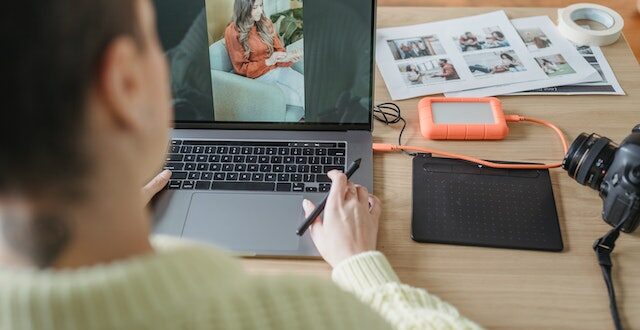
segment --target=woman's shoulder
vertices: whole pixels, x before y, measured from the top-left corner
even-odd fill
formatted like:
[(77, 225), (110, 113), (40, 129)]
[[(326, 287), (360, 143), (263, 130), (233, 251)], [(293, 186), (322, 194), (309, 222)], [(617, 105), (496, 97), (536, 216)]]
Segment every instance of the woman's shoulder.
[(234, 22), (230, 22), (225, 29), (225, 36), (229, 35), (230, 36), (238, 35), (239, 33), (236, 25)]

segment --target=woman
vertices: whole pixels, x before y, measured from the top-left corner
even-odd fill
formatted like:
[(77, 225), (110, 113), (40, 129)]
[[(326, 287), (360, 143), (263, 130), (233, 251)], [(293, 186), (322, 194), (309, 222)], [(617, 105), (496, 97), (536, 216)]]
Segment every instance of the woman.
[(413, 84), (422, 84), (422, 79), (423, 75), (418, 68), (414, 65), (407, 65), (405, 69), (407, 74), (408, 80)]
[(546, 74), (551, 74), (556, 72), (559, 70), (557, 65), (554, 63), (546, 59), (542, 59), (542, 64), (541, 66)]
[(232, 20), (225, 30), (225, 42), (235, 72), (240, 75), (268, 83), (274, 84), (283, 92), (287, 105), (303, 108), (305, 107), (304, 76), (290, 67), (303, 58), (300, 53), (287, 53), (278, 35), (272, 22), (264, 13), (263, 0), (235, 0), (234, 7), (234, 14)]
[(504, 35), (501, 31), (493, 31), (487, 41), (488, 48), (496, 48), (509, 46), (509, 44)]
[(521, 71), (522, 64), (516, 59), (512, 56), (506, 53), (501, 53), (500, 57), (502, 62), (501, 65), (497, 66), (496, 67), (500, 66), (510, 71), (510, 70)]
[[(425, 291), (402, 284), (383, 255), (375, 250), (381, 203), (364, 189), (347, 181), (346, 175), (334, 171), (329, 174), (333, 181), (323, 217), (317, 219), (309, 230), (321, 255), (334, 268), (333, 279), (343, 290), (324, 280), (290, 276), (253, 276), (246, 273), (238, 262), (214, 248), (176, 240), (150, 240), (151, 218), (146, 204), (167, 182), (172, 173), (163, 172), (140, 193), (140, 187), (164, 164), (172, 112), (168, 68), (155, 28), (153, 9), (150, 0), (40, 0), (37, 6), (22, 1), (16, 11), (2, 11), (0, 19), (8, 28), (2, 36), (17, 49), (7, 55), (9, 63), (25, 62), (25, 66), (9, 65), (3, 75), (14, 83), (6, 87), (8, 105), (0, 125), (0, 329), (22, 330), (37, 329), (350, 329), (422, 329), (430, 327), (478, 329), (449, 305)], [(28, 121), (33, 130), (14, 130), (12, 124)], [(12, 33), (19, 28), (32, 37), (31, 43), (19, 42), (24, 35)], [(87, 25), (71, 28), (63, 22), (87, 21)], [(302, 206), (308, 215), (316, 207), (307, 201)], [(42, 56), (41, 47), (48, 49), (47, 56)], [(43, 79), (27, 79), (41, 73)]]

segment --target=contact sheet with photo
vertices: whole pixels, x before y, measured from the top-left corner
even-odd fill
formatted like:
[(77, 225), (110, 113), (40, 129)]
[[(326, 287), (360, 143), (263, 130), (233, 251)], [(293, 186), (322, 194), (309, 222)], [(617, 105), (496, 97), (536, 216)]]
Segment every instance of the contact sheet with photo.
[(538, 65), (535, 70), (546, 75), (546, 79), (526, 82), (512, 83), (496, 86), (477, 89), (446, 93), (446, 96), (459, 97), (481, 97), (507, 94), (557, 86), (599, 81), (601, 78), (597, 71), (592, 67), (578, 51), (575, 46), (561, 35), (548, 16), (538, 16), (516, 19), (511, 21), (525, 45), (529, 54)]
[(405, 99), (425, 95), (502, 85), (506, 82), (516, 83), (549, 79), (548, 77), (527, 49), (525, 43), (511, 24), (503, 10), (485, 14), (438, 22), (402, 27), (378, 29), (377, 34), (376, 58), (378, 66), (393, 100)]

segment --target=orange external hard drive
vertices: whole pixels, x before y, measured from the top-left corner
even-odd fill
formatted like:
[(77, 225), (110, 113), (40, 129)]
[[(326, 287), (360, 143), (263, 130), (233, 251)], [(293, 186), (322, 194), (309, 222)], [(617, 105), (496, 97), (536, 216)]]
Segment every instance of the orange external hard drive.
[(434, 140), (498, 140), (503, 139), (507, 136), (509, 131), (500, 100), (494, 97), (482, 98), (458, 98), (436, 97), (428, 97), (421, 100), (418, 107), (422, 135), (426, 138)]

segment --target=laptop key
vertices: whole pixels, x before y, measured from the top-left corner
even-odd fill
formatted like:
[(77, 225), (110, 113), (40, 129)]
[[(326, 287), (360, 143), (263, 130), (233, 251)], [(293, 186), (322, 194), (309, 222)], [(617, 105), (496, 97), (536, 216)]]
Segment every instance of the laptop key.
[(273, 172), (279, 173), (284, 172), (284, 165), (273, 165)]
[(289, 154), (289, 149), (287, 148), (279, 148), (278, 150), (278, 154), (282, 156), (290, 155)]
[(174, 171), (173, 173), (172, 171), (172, 175), (171, 179), (174, 180), (182, 180), (187, 179), (188, 173), (186, 172)]
[(184, 156), (185, 155), (179, 154), (168, 154), (166, 158), (166, 161), (169, 162), (178, 162), (183, 160)]
[(248, 182), (213, 182), (211, 186), (211, 190), (232, 190), (236, 191), (240, 190), (245, 191), (274, 191), (276, 183), (270, 183)]
[(208, 157), (205, 155), (199, 155), (196, 157), (196, 161), (199, 163), (203, 163), (208, 161)]
[(328, 155), (331, 156), (345, 156), (346, 154), (345, 150), (343, 149), (329, 149), (328, 151)]
[(179, 171), (184, 169), (185, 165), (184, 163), (180, 163), (170, 162), (165, 165), (165, 168), (172, 171)]
[(221, 170), (223, 165), (215, 163), (209, 165), (209, 171), (213, 172), (217, 172)]
[(195, 185), (196, 184), (192, 181), (183, 181), (182, 184), (182, 189), (189, 190), (190, 190), (194, 189)]
[(233, 158), (233, 162), (236, 163), (244, 163), (246, 159), (246, 156), (242, 156), (240, 155), (238, 156), (234, 156)]
[(323, 171), (325, 173), (327, 173), (333, 170), (336, 170), (344, 172), (344, 167), (340, 166), (324, 166)]
[(209, 164), (207, 163), (199, 163), (197, 166), (197, 170), (200, 171), (207, 171), (209, 166)]
[(200, 173), (198, 172), (190, 172), (188, 176), (188, 179), (191, 180), (196, 180), (200, 179)]
[(287, 164), (291, 164), (295, 163), (295, 158), (291, 156), (284, 156), (283, 159), (283, 163)]
[(205, 150), (204, 147), (200, 146), (195, 146), (193, 149), (193, 153), (197, 154), (201, 154), (204, 153)]
[(327, 149), (320, 148), (315, 150), (315, 155), (320, 156), (326, 156), (327, 154)]
[(316, 177), (316, 182), (323, 183), (329, 183), (331, 182), (330, 178), (326, 175), (322, 174), (318, 174)]
[(250, 172), (258, 172), (259, 170), (259, 165), (255, 164), (248, 164), (247, 167), (247, 171)]
[(182, 140), (171, 140), (172, 147), (173, 146), (177, 146), (182, 144)]
[(182, 182), (178, 180), (171, 180), (168, 185), (168, 189), (180, 189), (182, 185)]
[(297, 172), (302, 173), (309, 173), (311, 169), (312, 168), (308, 165), (298, 165), (297, 170)]
[(227, 173), (226, 176), (226, 180), (229, 181), (237, 181), (238, 179), (238, 173)]
[(246, 159), (246, 163), (248, 163), (253, 164), (258, 163), (258, 157), (256, 156), (247, 156)]
[(269, 163), (270, 161), (270, 157), (268, 156), (260, 156), (258, 160), (259, 163)]
[(304, 174), (304, 182), (306, 182), (310, 183), (315, 181), (316, 175), (314, 174)]
[(180, 147), (178, 146), (171, 146), (170, 149), (170, 153), (179, 153), (180, 151)]
[(214, 180), (217, 181), (224, 181), (226, 177), (226, 174), (222, 172), (218, 172), (214, 174)]
[(290, 183), (278, 183), (276, 187), (276, 191), (281, 192), (290, 192), (292, 189), (292, 184)]
[(246, 173), (246, 172), (244, 173), (240, 173), (239, 178), (240, 181), (250, 181), (251, 179), (251, 173)]
[(312, 167), (311, 165), (311, 172), (314, 173), (323, 173), (322, 170), (322, 166), (317, 165), (313, 165)]
[(290, 173), (295, 173), (297, 170), (297, 166), (295, 165), (285, 165), (285, 172)]
[(276, 181), (277, 177), (276, 179), (276, 174), (272, 173), (267, 173), (265, 176), (265, 181), (271, 182)]
[(239, 172), (245, 172), (247, 168), (247, 165), (245, 164), (236, 164), (234, 168), (234, 171)]
[(303, 175), (301, 174), (292, 174), (291, 177), (291, 181), (294, 182), (302, 182), (303, 179)]
[(240, 154), (241, 150), (241, 148), (239, 147), (234, 146), (229, 148), (229, 153), (233, 155), (235, 155)]
[(272, 172), (272, 165), (261, 165), (260, 168), (260, 172), (269, 173), (267, 172)]
[(337, 157), (335, 158), (334, 159), (334, 164), (336, 165), (340, 165), (344, 166), (346, 162), (345, 158), (343, 157)]
[(256, 182), (263, 181), (264, 181), (265, 177), (265, 174), (263, 173), (253, 173), (251, 179), (251, 180)]
[(296, 164), (307, 164), (308, 158), (305, 156), (297, 156), (299, 157), (295, 157), (295, 160)]
[(193, 147), (191, 146), (182, 146), (180, 150), (181, 150), (181, 153), (186, 154), (191, 153), (193, 149)]
[(196, 164), (194, 163), (187, 163), (186, 165), (185, 163), (184, 170), (189, 171), (195, 171), (196, 169)]
[(296, 156), (298, 156), (302, 154), (302, 150), (299, 148), (292, 148), (291, 151), (291, 155)]
[(197, 181), (196, 184), (195, 189), (198, 190), (209, 190), (211, 185), (211, 182), (209, 181)]
[(253, 148), (251, 147), (243, 147), (242, 150), (242, 154), (245, 155), (249, 155), (253, 153)]
[(184, 161), (187, 162), (195, 162), (196, 160), (196, 155), (185, 155), (184, 157)]
[(320, 184), (319, 187), (319, 191), (322, 192), (326, 192), (330, 191), (331, 185), (329, 184)]
[(204, 180), (209, 181), (213, 180), (213, 173), (211, 172), (206, 172), (201, 174), (201, 179)]
[(318, 192), (318, 187), (306, 187), (306, 192)]
[(219, 155), (210, 155), (208, 161), (211, 163), (216, 163), (220, 162), (221, 158), (221, 156)]
[(278, 181), (282, 182), (286, 182), (290, 181), (290, 175), (288, 174), (278, 174)]
[(217, 148), (215, 147), (210, 146), (205, 148), (205, 153), (209, 154), (213, 154), (215, 153)]
[(270, 162), (273, 164), (281, 164), (283, 161), (283, 157), (281, 156), (272, 156)]
[(316, 156), (317, 157), (309, 157), (308, 160), (309, 164), (315, 165), (319, 165), (321, 162), (321, 158)]
[(231, 163), (232, 161), (232, 156), (228, 155), (225, 155), (221, 156), (221, 162), (224, 163)]
[(222, 167), (222, 171), (227, 172), (232, 172), (234, 169), (234, 165), (232, 164), (223, 164)]
[(303, 192), (305, 189), (305, 184), (303, 183), (294, 183), (293, 186), (293, 191), (296, 192)]

